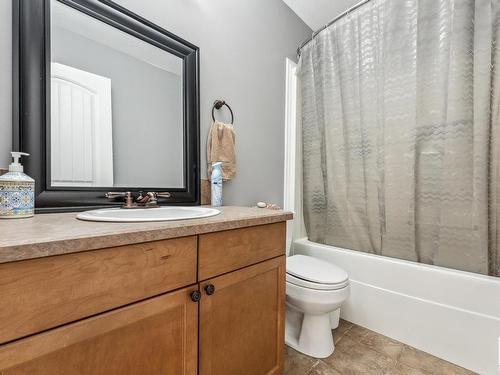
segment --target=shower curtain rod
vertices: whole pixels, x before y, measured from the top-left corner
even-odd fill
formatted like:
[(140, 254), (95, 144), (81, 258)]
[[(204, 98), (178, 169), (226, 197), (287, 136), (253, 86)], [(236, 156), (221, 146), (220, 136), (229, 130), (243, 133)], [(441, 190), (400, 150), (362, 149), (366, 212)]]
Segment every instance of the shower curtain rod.
[(302, 48), (310, 42), (321, 32), (326, 29), (334, 23), (345, 16), (372, 0), (363, 0), (361, 1), (345, 11), (321, 28), (313, 32), (312, 36), (301, 44), (297, 49), (297, 56), (301, 57), (300, 56)]

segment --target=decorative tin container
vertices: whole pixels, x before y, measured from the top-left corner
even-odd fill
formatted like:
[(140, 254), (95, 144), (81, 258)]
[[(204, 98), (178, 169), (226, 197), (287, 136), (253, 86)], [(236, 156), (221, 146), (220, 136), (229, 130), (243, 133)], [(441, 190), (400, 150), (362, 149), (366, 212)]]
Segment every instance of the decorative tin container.
[(9, 166), (9, 172), (0, 176), (0, 218), (7, 219), (32, 217), (34, 214), (34, 193), (35, 181), (30, 177), (22, 172), (22, 166), (17, 162), (22, 153), (16, 153), (12, 152), (15, 162)]

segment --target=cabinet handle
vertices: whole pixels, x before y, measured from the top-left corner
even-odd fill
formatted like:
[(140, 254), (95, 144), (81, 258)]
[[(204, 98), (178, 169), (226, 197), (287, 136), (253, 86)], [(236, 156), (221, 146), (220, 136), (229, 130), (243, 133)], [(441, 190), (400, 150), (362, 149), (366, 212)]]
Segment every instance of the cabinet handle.
[(213, 284), (209, 284), (204, 287), (206, 288), (204, 288), (207, 295), (213, 295), (215, 292), (215, 286)]
[(190, 296), (191, 296), (191, 300), (194, 302), (196, 302), (200, 301), (201, 297), (201, 293), (198, 291), (196, 290), (192, 292)]

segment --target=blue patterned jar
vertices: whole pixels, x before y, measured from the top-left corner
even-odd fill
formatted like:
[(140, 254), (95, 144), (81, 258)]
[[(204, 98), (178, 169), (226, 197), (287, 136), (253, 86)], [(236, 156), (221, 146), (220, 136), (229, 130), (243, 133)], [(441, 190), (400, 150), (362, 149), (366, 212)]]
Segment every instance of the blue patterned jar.
[(21, 218), (32, 217), (34, 214), (34, 193), (35, 181), (30, 177), (23, 173), (23, 166), (18, 162), (19, 156), (28, 154), (12, 152), (14, 161), (9, 167), (9, 172), (0, 176), (0, 218)]

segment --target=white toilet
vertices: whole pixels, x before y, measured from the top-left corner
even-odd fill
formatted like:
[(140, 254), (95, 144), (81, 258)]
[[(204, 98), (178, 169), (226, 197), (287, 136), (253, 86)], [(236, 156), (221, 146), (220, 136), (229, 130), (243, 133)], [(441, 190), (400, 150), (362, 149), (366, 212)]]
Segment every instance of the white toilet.
[(341, 306), (348, 297), (350, 292), (348, 275), (345, 271), (331, 263), (310, 256), (300, 255), (294, 255), (287, 258), (286, 269), (286, 311), (285, 340), (287, 345), (307, 355), (318, 358), (324, 358), (330, 356), (334, 350), (334, 344), (331, 330), (338, 327)]

